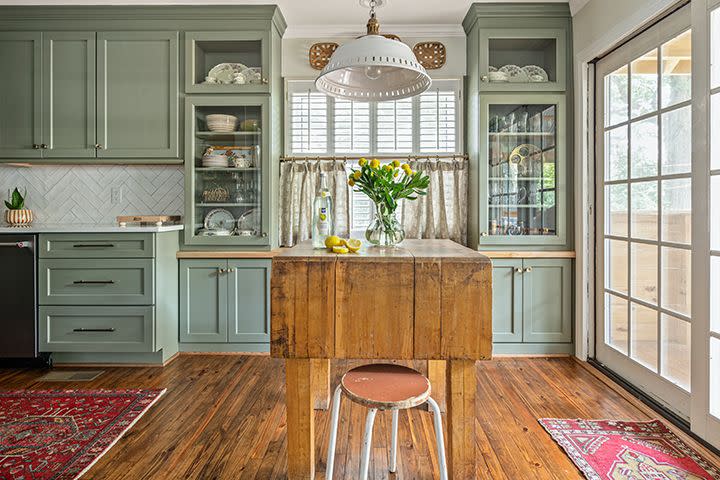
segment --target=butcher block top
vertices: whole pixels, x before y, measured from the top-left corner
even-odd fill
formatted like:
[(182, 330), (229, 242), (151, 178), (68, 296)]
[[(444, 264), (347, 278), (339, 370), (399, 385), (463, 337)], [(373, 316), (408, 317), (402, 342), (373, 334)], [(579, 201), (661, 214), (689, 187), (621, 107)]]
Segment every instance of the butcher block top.
[(357, 254), (335, 254), (323, 249), (314, 250), (309, 242), (304, 242), (273, 257), (271, 323), (271, 352), (274, 357), (289, 358), (476, 359), (490, 359), (492, 347), (492, 264), (489, 258), (478, 252), (448, 240), (406, 240), (397, 248), (364, 248)]

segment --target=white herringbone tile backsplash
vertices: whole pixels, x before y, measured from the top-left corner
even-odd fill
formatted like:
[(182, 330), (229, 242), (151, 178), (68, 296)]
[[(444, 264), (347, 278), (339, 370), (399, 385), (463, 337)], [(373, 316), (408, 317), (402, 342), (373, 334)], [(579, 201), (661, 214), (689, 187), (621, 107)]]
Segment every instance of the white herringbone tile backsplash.
[[(184, 206), (184, 175), (182, 167), (176, 166), (92, 166), (70, 165), (64, 166), (0, 167), (0, 194), (5, 199), (8, 191), (18, 187), (21, 192), (27, 187), (26, 206), (34, 211), (35, 221), (39, 223), (69, 223), (100, 224), (114, 222), (116, 215), (155, 214), (183, 215)], [(122, 199), (114, 205), (111, 200), (111, 190), (120, 188), (122, 192)], [(0, 203), (0, 210), (4, 210), (4, 204)]]

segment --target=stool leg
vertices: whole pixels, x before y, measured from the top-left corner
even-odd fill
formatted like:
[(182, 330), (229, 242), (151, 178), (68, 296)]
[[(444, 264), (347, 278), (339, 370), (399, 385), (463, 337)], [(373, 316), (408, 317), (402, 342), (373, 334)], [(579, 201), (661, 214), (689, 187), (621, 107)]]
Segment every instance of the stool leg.
[(335, 451), (339, 418), (339, 412), (342, 392), (340, 386), (338, 386), (335, 391), (333, 396), (331, 417), (330, 434), (327, 459), (326, 478), (327, 480), (331, 480), (333, 475)]
[(430, 397), (427, 401), (433, 412), (435, 432), (436, 432), (437, 452), (439, 464), (440, 476), (441, 480), (447, 480), (448, 478), (446, 459), (443, 434), (442, 425), (442, 420), (440, 408), (436, 402)]
[(392, 421), (391, 444), (391, 448), (390, 465), (389, 472), (395, 473), (397, 469), (397, 438), (398, 432), (399, 410), (395, 409), (392, 412)]
[(367, 480), (368, 476), (370, 454), (371, 450), (372, 434), (377, 409), (369, 409), (366, 419), (366, 421), (361, 459), (360, 480)]

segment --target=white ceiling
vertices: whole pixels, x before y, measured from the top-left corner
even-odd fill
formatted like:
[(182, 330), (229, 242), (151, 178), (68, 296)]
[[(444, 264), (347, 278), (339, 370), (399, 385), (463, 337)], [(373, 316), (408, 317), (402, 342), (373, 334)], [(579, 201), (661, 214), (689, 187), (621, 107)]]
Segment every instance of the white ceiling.
[[(288, 36), (321, 36), (354, 32), (361, 33), (369, 15), (367, 9), (360, 6), (359, 0), (214, 0), (210, 1), (196, 0), (64, 0), (60, 1), (44, 0), (0, 0), (0, 5), (44, 5), (73, 4), (77, 5), (108, 4), (156, 5), (161, 4), (260, 4), (275, 3), (279, 5), (288, 23)], [(430, 31), (436, 30), (438, 34), (443, 33), (462, 32), (459, 26), (470, 5), (476, 1), (486, 2), (490, 0), (385, 0), (385, 5), (378, 9), (378, 17), (382, 26), (399, 27), (391, 30), (398, 32), (404, 27), (419, 27), (423, 30)], [(506, 3), (532, 2), (569, 2), (574, 14), (589, 0), (505, 0)]]

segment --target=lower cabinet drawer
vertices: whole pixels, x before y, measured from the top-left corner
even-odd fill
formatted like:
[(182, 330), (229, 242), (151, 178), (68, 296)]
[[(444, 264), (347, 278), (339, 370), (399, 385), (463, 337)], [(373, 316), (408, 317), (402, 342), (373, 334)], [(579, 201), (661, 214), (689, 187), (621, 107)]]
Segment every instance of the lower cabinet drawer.
[(41, 306), (39, 310), (40, 316), (40, 350), (45, 352), (155, 352), (155, 334), (154, 307), (111, 307), (89, 306)]
[(40, 247), (39, 252), (40, 258), (151, 258), (155, 256), (154, 238), (152, 233), (118, 233), (114, 234), (41, 234), (39, 238)]
[(39, 305), (154, 305), (154, 261), (150, 259), (45, 259), (40, 261), (40, 272)]

